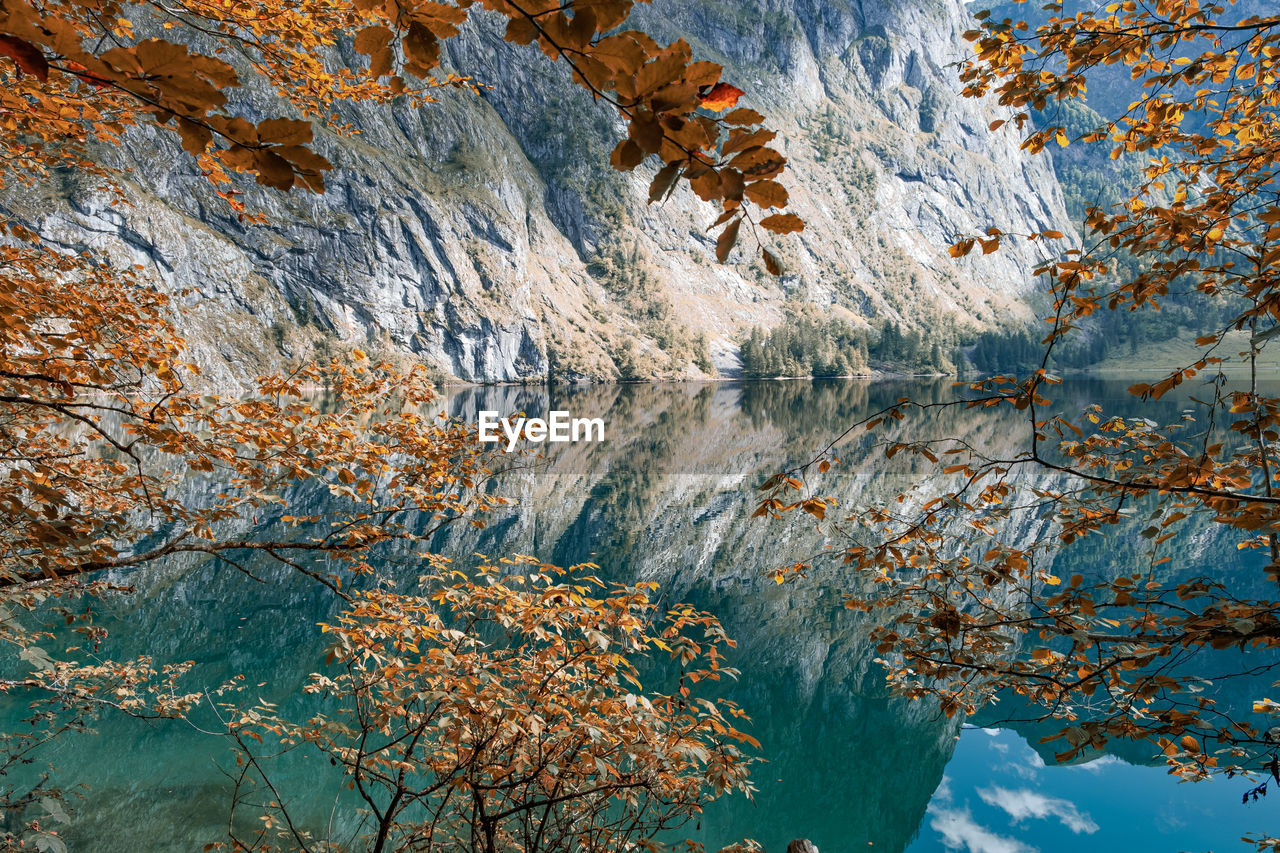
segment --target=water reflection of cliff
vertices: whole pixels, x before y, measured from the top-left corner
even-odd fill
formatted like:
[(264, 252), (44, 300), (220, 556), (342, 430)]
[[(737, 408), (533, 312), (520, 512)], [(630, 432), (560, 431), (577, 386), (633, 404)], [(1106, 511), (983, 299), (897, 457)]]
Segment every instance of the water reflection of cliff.
[[(587, 389), (566, 400), (531, 395), (495, 402), (487, 388), (454, 398), (455, 411), (468, 416), (482, 407), (540, 413), (551, 407), (605, 415), (610, 441), (552, 456), (544, 469), (515, 475), (502, 485), (534, 512), (517, 512), (463, 543), (446, 534), (441, 551), (530, 552), (562, 564), (591, 559), (613, 577), (657, 579), (673, 594), (715, 611), (740, 643), (738, 664), (745, 674), (731, 694), (750, 710), (768, 762), (756, 774), (761, 791), (753, 805), (740, 800), (719, 805), (706, 816), (702, 838), (710, 846), (748, 835), (779, 851), (792, 837), (808, 836), (822, 849), (903, 849), (913, 836), (950, 756), (958, 726), (927, 706), (887, 698), (864, 620), (841, 609), (841, 597), (857, 580), (835, 561), (820, 563), (803, 584), (780, 587), (761, 575), (768, 567), (815, 554), (824, 543), (808, 523), (752, 520), (756, 486), (777, 470), (806, 460), (847, 425), (909, 394), (924, 403), (951, 393), (947, 383), (763, 383), (740, 386), (633, 386)], [(849, 505), (909, 488), (926, 473), (904, 456), (891, 468), (857, 438), (840, 453), (844, 461), (819, 487)], [(1010, 442), (1010, 425), (989, 413), (956, 409), (900, 428), (904, 436), (914, 429), (945, 430), (981, 442)]]
[[(481, 530), (455, 526), (437, 535), (434, 548), (462, 560), (471, 554), (529, 553), (559, 564), (598, 562), (606, 579), (658, 580), (670, 595), (716, 612), (740, 644), (737, 662), (744, 675), (731, 692), (751, 713), (768, 762), (759, 769), (757, 802), (726, 802), (707, 815), (699, 835), (710, 846), (750, 835), (777, 852), (793, 837), (808, 836), (827, 852), (849, 849), (901, 850), (911, 841), (951, 754), (958, 723), (940, 719), (931, 707), (887, 698), (861, 618), (840, 608), (841, 594), (857, 582), (835, 561), (822, 562), (802, 584), (779, 587), (763, 575), (772, 566), (812, 555), (824, 543), (809, 523), (751, 519), (755, 486), (773, 472), (809, 457), (847, 424), (904, 396), (925, 400), (952, 393), (945, 383), (769, 382), (743, 385), (642, 385), (563, 389), (490, 388), (461, 390), (446, 401), (450, 413), (473, 419), (480, 409), (538, 415), (553, 409), (606, 420), (604, 443), (553, 446), (547, 461), (503, 475), (493, 488), (520, 501)], [(167, 660), (196, 659), (201, 679), (244, 673), (252, 695), (275, 699), (291, 696), (322, 660), (322, 641), (314, 626), (337, 609), (326, 591), (273, 570), (264, 586), (213, 562), (184, 561), (131, 575), (140, 592), (115, 604), (105, 620), (113, 629), (109, 656), (146, 652)], [(147, 725), (103, 719), (100, 735), (66, 742), (53, 759), (66, 776), (90, 784), (72, 833), (72, 850), (135, 850), (138, 837), (153, 839), (152, 851), (191, 850), (222, 836), (229, 788), (212, 763), (227, 758), (225, 744), (180, 724)], [(892, 468), (854, 439), (820, 487), (849, 505), (898, 492), (925, 474), (902, 456)], [(953, 409), (896, 427), (906, 436), (915, 431), (951, 434), (1007, 451), (1018, 443), (1018, 422), (987, 411)], [(299, 809), (315, 821), (328, 820), (336, 788), (304, 762), (286, 766), (282, 783), (295, 791)], [(1070, 391), (1081, 400), (1116, 396), (1117, 388), (1093, 383)], [(293, 501), (313, 510), (324, 502), (320, 492), (306, 492)], [(387, 562), (388, 573), (415, 578), (419, 567)]]

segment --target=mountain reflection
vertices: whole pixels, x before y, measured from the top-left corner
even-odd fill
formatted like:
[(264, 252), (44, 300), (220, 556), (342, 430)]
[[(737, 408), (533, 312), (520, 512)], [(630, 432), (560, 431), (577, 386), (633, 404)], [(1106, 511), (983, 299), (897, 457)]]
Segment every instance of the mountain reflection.
[[(483, 531), (457, 525), (435, 535), (434, 549), (464, 562), (475, 552), (496, 556), (525, 552), (557, 564), (598, 563), (606, 581), (658, 580), (667, 595), (714, 612), (740, 644), (734, 662), (742, 678), (726, 690), (749, 711), (766, 760), (754, 775), (761, 791), (753, 804), (740, 798), (717, 804), (690, 833), (710, 848), (749, 836), (780, 853), (791, 838), (808, 837), (825, 853), (847, 850), (903, 851), (917, 834), (955, 746), (960, 726), (928, 705), (889, 698), (867, 634), (869, 617), (842, 610), (840, 597), (857, 582), (837, 560), (823, 560), (801, 582), (780, 587), (765, 575), (769, 568), (819, 553), (826, 544), (810, 522), (752, 519), (756, 486), (774, 472), (810, 458), (854, 421), (907, 395), (924, 403), (954, 394), (949, 381), (605, 385), (582, 388), (465, 388), (449, 394), (440, 404), (448, 413), (474, 422), (480, 410), (543, 416), (552, 409), (605, 420), (607, 437), (600, 443), (548, 446), (542, 459), (522, 458), (491, 487), (519, 503), (496, 514)], [(212, 560), (183, 559), (128, 575), (138, 593), (110, 603), (102, 621), (111, 631), (103, 656), (149, 653), (161, 660), (196, 660), (195, 677), (210, 684), (243, 673), (249, 696), (285, 702), (287, 711), (307, 712), (297, 693), (309, 673), (322, 667), (324, 641), (315, 626), (339, 609), (328, 591), (271, 567), (260, 567), (272, 583), (260, 585)], [(225, 742), (182, 723), (147, 724), (107, 717), (98, 722), (99, 734), (64, 740), (50, 756), (61, 778), (87, 784), (68, 838), (72, 851), (134, 851), (140, 837), (156, 852), (193, 850), (223, 837), (231, 787), (216, 765), (231, 761)], [(857, 434), (838, 451), (843, 461), (817, 487), (849, 507), (923, 482), (928, 471), (902, 456), (892, 467)], [(907, 420), (895, 429), (961, 436), (994, 451), (1016, 452), (1025, 425), (1009, 413), (954, 408)], [(282, 766), (278, 783), (292, 794), (298, 814), (319, 827), (346, 805), (337, 794), (337, 780), (300, 758)], [(1141, 545), (1080, 550), (1070, 557), (1074, 570), (1092, 575), (1120, 571)], [(1076, 413), (1086, 402), (1126, 400), (1123, 383), (1077, 382), (1057, 393), (1061, 410)], [(326, 495), (315, 488), (293, 496), (291, 512), (320, 512)], [(388, 559), (385, 573), (409, 582), (420, 567)], [(1201, 569), (1227, 558), (1201, 542), (1195, 562)], [(1029, 723), (1018, 726), (1033, 743), (1048, 727)], [(1181, 409), (1172, 399), (1155, 415), (1173, 420)]]

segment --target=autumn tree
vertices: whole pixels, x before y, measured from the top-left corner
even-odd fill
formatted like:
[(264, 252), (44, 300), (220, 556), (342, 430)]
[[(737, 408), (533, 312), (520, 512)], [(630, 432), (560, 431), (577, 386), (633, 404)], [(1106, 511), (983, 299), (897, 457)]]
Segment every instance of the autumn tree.
[[(262, 377), (241, 392), (210, 394), (170, 322), (178, 305), (138, 268), (122, 268), (101, 254), (74, 255), (48, 247), (22, 222), (0, 219), (0, 503), (0, 635), (32, 670), (0, 681), (7, 694), (37, 702), (35, 735), (6, 738), (8, 768), (104, 706), (139, 715), (182, 715), (199, 696), (179, 688), (183, 662), (91, 660), (101, 630), (86, 618), (97, 596), (127, 592), (128, 570), (185, 555), (207, 556), (258, 581), (261, 560), (304, 574), (365, 613), (351, 591), (392, 545), (419, 556), (432, 529), (466, 519), (479, 525), (495, 502), (483, 489), (491, 468), (464, 425), (430, 417), (434, 392), (423, 369), (399, 371), (359, 353)], [(279, 192), (322, 192), (330, 165), (316, 141), (316, 123), (343, 134), (333, 115), (339, 101), (429, 103), (434, 87), (472, 85), (466, 78), (440, 72), (441, 46), (481, 13), (505, 22), (507, 40), (532, 47), (567, 67), (573, 81), (613, 107), (628, 128), (612, 155), (613, 166), (628, 171), (654, 160), (651, 200), (662, 200), (683, 182), (712, 206), (720, 260), (727, 258), (744, 227), (786, 234), (802, 228), (778, 179), (785, 165), (759, 112), (734, 106), (742, 92), (722, 79), (719, 65), (696, 61), (684, 40), (664, 45), (626, 25), (634, 0), (573, 0), (569, 2), (304, 0), (292, 3), (5, 1), (0, 5), (0, 181), (11, 193), (36, 188), (66, 168), (93, 177), (128, 203), (99, 154), (144, 123), (174, 133), (231, 210), (250, 228), (261, 216), (245, 206), (238, 188), (246, 178)], [(51, 783), (25, 791), (5, 787), (6, 807), (32, 806), (8, 837), (56, 847), (56, 835), (35, 819), (63, 812)], [(60, 654), (54, 634), (23, 614), (60, 611), (84, 636), (77, 655)], [(237, 93), (251, 78), (282, 94), (284, 115), (261, 118)], [(323, 516), (289, 507), (289, 496), (311, 488), (332, 498)], [(349, 68), (336, 61), (339, 45), (350, 45), (368, 61)], [(766, 266), (777, 273), (779, 263), (756, 239)]]
[[(903, 400), (851, 427), (848, 435), (871, 433), (886, 455), (926, 459), (938, 469), (933, 491), (843, 512), (827, 526), (850, 539), (842, 557), (863, 575), (871, 591), (849, 596), (848, 607), (881, 614), (875, 639), (894, 686), (908, 696), (936, 701), (947, 714), (972, 713), (995, 701), (1025, 700), (1034, 718), (1059, 721), (1059, 760), (1075, 759), (1116, 739), (1140, 740), (1185, 778), (1242, 773), (1280, 783), (1276, 757), (1276, 704), (1261, 688), (1251, 709), (1220, 706), (1203, 667), (1212, 649), (1241, 653), (1224, 677), (1268, 679), (1280, 644), (1280, 491), (1280, 400), (1264, 394), (1257, 359), (1280, 330), (1280, 18), (1192, 0), (1157, 0), (1147, 3), (1051, 5), (1039, 26), (982, 12), (968, 38), (975, 52), (960, 71), (968, 95), (992, 98), (1008, 110), (992, 129), (1020, 133), (1029, 153), (1080, 145), (1145, 163), (1143, 178), (1116, 207), (1090, 206), (1083, 222), (1084, 247), (1053, 256), (1057, 232), (961, 234), (951, 253), (996, 252), (1006, 240), (1032, 239), (1046, 247), (1041, 274), (1052, 299), (1038, 368), (1027, 377), (996, 376), (970, 384), (954, 405), (1014, 410), (1025, 423), (1023, 450), (1013, 455), (926, 433), (927, 410), (939, 404)], [(1185, 403), (1193, 412), (1168, 424), (1092, 406), (1074, 414), (1053, 403), (1055, 379), (1045, 368), (1055, 346), (1095, 334), (1091, 319), (1100, 311), (1155, 312), (1170, 299), (1190, 300), (1202, 322), (1230, 319), (1190, 333), (1200, 354), (1131, 389), (1136, 405), (1181, 390), (1196, 376), (1209, 378)], [(1254, 584), (1221, 577), (1167, 581), (1185, 559), (1173, 537), (1193, 524), (1207, 526), (1258, 557)], [(1109, 532), (1149, 541), (1149, 560), (1104, 580), (1054, 574), (1058, 554)], [(825, 521), (833, 506), (810, 481), (840, 456), (839, 441), (809, 465), (766, 482), (760, 515), (799, 510)], [(1132, 104), (1079, 133), (1070, 134), (1059, 106), (1085, 98), (1091, 80), (1132, 80)], [(897, 429), (913, 416), (922, 427), (909, 440)], [(800, 564), (778, 570), (779, 581), (804, 573)]]
[[(583, 566), (568, 571), (523, 558), (462, 572), (439, 560), (417, 596), (378, 590), (360, 593), (336, 622), (322, 628), (334, 638), (328, 656), (337, 673), (312, 675), (307, 691), (332, 699), (335, 710), (301, 723), (284, 720), (272, 705), (234, 712), (227, 723), (240, 748), (235, 799), (239, 811), (258, 803), (263, 815), (252, 831), (231, 840), (234, 850), (352, 850), (352, 844), (300, 823), (276, 788), (267, 751), (314, 750), (331, 760), (367, 809), (358, 847), (376, 853), (395, 850), (547, 851), (655, 849), (714, 798), (732, 790), (750, 794), (749, 759), (741, 749), (759, 744), (736, 727), (743, 713), (732, 703), (708, 698), (707, 688), (736, 672), (724, 665), (723, 652), (732, 645), (714, 617), (688, 607), (660, 608), (653, 584), (606, 587)], [(642, 687), (640, 665), (648, 656), (672, 660), (680, 674), (665, 690)]]

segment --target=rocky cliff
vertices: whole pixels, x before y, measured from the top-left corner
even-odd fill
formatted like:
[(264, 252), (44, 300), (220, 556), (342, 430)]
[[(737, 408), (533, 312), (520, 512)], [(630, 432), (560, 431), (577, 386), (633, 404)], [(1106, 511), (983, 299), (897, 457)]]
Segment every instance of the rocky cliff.
[[(968, 17), (959, 0), (654, 0), (637, 22), (658, 37), (686, 37), (702, 57), (719, 61), (781, 134), (794, 210), (809, 221), (804, 234), (777, 241), (788, 274), (773, 280), (746, 250), (717, 266), (705, 228), (714, 214), (684, 190), (660, 207), (645, 205), (648, 170), (618, 176), (606, 164), (620, 128), (615, 119), (532, 51), (507, 45), (485, 18), (449, 47), (448, 64), (489, 87), (478, 94), (451, 90), (425, 109), (345, 107), (342, 117), (360, 131), (350, 137), (324, 131), (319, 147), (337, 165), (324, 196), (247, 194), (251, 208), (266, 214), (270, 225), (246, 227), (217, 199), (171, 139), (152, 133), (135, 133), (123, 150), (103, 153), (129, 170), (130, 206), (112, 207), (104, 196), (77, 182), (12, 193), (1, 203), (59, 245), (102, 248), (145, 265), (170, 287), (191, 289), (179, 321), (208, 377), (225, 385), (278, 363), (356, 346), (429, 363), (452, 376), (473, 381), (686, 377), (733, 371), (746, 329), (779, 323), (787, 299), (867, 325), (892, 319), (945, 337), (954, 325), (976, 328), (1028, 313), (1030, 249), (954, 262), (945, 251), (953, 235), (991, 224), (1011, 230), (1066, 228), (1061, 195), (1049, 161), (1023, 156), (1011, 134), (988, 132), (993, 106), (962, 99), (949, 64), (962, 57)], [(261, 111), (279, 110), (268, 91), (249, 93)]]

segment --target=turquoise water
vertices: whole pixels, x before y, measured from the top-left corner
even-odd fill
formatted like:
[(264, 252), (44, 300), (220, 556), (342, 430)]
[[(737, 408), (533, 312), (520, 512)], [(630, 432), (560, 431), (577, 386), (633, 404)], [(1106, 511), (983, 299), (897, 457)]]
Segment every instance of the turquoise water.
[[(673, 599), (687, 600), (717, 614), (741, 645), (734, 659), (743, 676), (728, 692), (750, 712), (765, 762), (754, 775), (760, 790), (753, 803), (735, 797), (716, 804), (688, 834), (713, 848), (747, 836), (780, 853), (791, 838), (810, 837), (824, 853), (867, 850), (1019, 853), (1079, 850), (1243, 850), (1241, 834), (1275, 829), (1273, 803), (1240, 804), (1243, 782), (1178, 785), (1142, 746), (1129, 746), (1080, 766), (1052, 767), (1052, 750), (1038, 743), (1043, 726), (1000, 723), (1006, 708), (963, 726), (924, 704), (887, 697), (864, 618), (840, 608), (841, 594), (857, 582), (839, 563), (820, 564), (797, 585), (779, 587), (763, 575), (769, 567), (812, 555), (824, 543), (808, 523), (753, 520), (754, 486), (778, 469), (812, 454), (853, 420), (903, 395), (928, 400), (952, 393), (947, 383), (777, 383), (605, 387), (554, 391), (507, 388), (462, 390), (444, 403), (451, 412), (471, 418), (482, 408), (538, 414), (552, 408), (606, 420), (605, 443), (565, 448), (546, 464), (504, 475), (496, 489), (520, 501), (482, 531), (449, 528), (434, 545), (448, 555), (529, 553), (562, 565), (592, 560), (607, 580), (658, 580)], [(194, 682), (211, 685), (234, 673), (244, 674), (248, 693), (304, 713), (297, 690), (323, 663), (323, 641), (315, 626), (338, 610), (327, 591), (289, 574), (263, 566), (270, 583), (261, 585), (211, 561), (189, 560), (120, 576), (138, 591), (107, 603), (99, 621), (110, 630), (104, 657), (149, 653), (163, 660), (195, 659)], [(223, 739), (199, 731), (218, 727), (208, 708), (186, 723), (101, 718), (97, 734), (65, 738), (42, 756), (62, 779), (84, 783), (67, 836), (72, 851), (189, 851), (223, 838), (230, 799), (230, 753)], [(328, 768), (297, 754), (278, 765), (278, 780), (301, 819), (316, 827), (351, 828), (355, 818)], [(887, 467), (879, 455), (850, 445), (822, 488), (848, 503), (891, 494), (920, 480), (920, 470)], [(1019, 424), (988, 413), (956, 410), (910, 428), (942, 429), (997, 450), (1018, 447)], [(1230, 545), (1201, 537), (1169, 571), (1190, 576), (1210, 568), (1248, 581), (1257, 570)], [(1124, 571), (1141, 554), (1138, 542), (1116, 541), (1063, 556), (1063, 566), (1094, 576)], [(1124, 400), (1123, 384), (1075, 383), (1057, 395), (1067, 410), (1089, 400)], [(388, 560), (383, 569), (391, 577), (416, 578), (419, 567)], [(290, 496), (294, 505), (322, 509), (324, 496), (311, 492)], [(1223, 702), (1247, 702), (1255, 685), (1235, 684)], [(1176, 416), (1180, 404), (1169, 401), (1154, 417)]]

